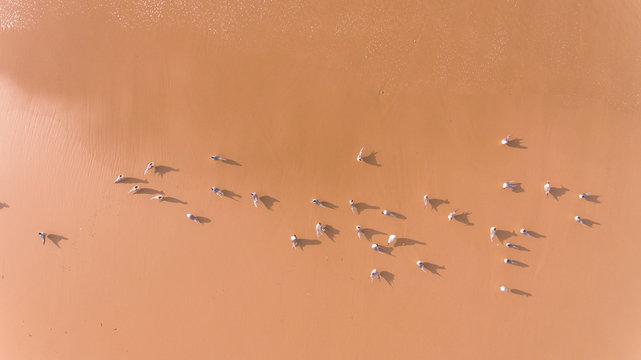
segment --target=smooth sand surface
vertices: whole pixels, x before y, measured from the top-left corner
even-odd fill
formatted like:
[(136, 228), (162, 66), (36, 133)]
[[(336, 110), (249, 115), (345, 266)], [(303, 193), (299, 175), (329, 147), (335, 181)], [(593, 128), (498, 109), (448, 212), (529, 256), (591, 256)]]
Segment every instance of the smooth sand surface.
[[(641, 7), (635, 2), (479, 1), (320, 2), (160, 2), (157, 6), (112, 1), (88, 5), (0, 1), (0, 271), (0, 359), (409, 359), (638, 359), (641, 355), (640, 241), (634, 227), (640, 212), (641, 50), (639, 43)], [(385, 244), (390, 233), (400, 238), (390, 252), (376, 254), (370, 244)], [(330, 225), (331, 237), (316, 239), (314, 227), (317, 222)], [(522, 183), (518, 192), (500, 189), (507, 179)], [(499, 145), (507, 133), (517, 139), (515, 148)], [(313, 197), (336, 205), (334, 209), (311, 205)], [(292, 250), (289, 235), (297, 234), (304, 246)], [(381, 216), (382, 208), (402, 214), (403, 220)], [(556, 197), (543, 195), (545, 180), (551, 181)], [(499, 227), (499, 239), (489, 243), (489, 226)], [(356, 163), (356, 155), (363, 144), (368, 163)], [(350, 212), (348, 199), (361, 203), (358, 216)], [(534, 238), (516, 234), (522, 226), (541, 236)], [(594, 192), (594, 202), (577, 199), (579, 192)], [(234, 163), (211, 162), (213, 153), (230, 158)], [(368, 275), (376, 267), (383, 275), (371, 285)], [(357, 239), (355, 225), (365, 227), (368, 239)], [(584, 227), (572, 220), (576, 214), (594, 223)], [(215, 185), (229, 196), (220, 199), (209, 190)], [(448, 223), (446, 215), (457, 208), (462, 216)], [(261, 195), (259, 209), (253, 207), (250, 192)], [(202, 225), (187, 220), (186, 212), (201, 217)], [(120, 172), (129, 178), (127, 183), (112, 184)], [(148, 199), (161, 191), (167, 199), (161, 203)], [(427, 210), (422, 204), (425, 192), (434, 199)], [(136, 183), (144, 189), (136, 195), (126, 193)], [(429, 271), (421, 273), (415, 261), (424, 260)], [(159, 170), (142, 175), (151, 160)], [(43, 247), (37, 231), (51, 234)], [(520, 262), (522, 266), (503, 264), (505, 256)], [(506, 248), (505, 241), (522, 246), (522, 250)]]

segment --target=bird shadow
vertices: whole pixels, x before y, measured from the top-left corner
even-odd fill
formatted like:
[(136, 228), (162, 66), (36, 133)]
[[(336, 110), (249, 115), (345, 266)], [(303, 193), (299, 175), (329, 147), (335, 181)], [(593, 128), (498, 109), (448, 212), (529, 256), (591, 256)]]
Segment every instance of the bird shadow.
[(227, 159), (223, 160), (224, 163), (230, 165), (237, 166), (241, 166), (243, 165), (231, 159), (225, 158)]
[(335, 228), (330, 225), (325, 225), (325, 233), (330, 240), (334, 241), (334, 237), (340, 233), (340, 230), (339, 230)]
[(513, 183), (514, 187), (511, 188), (512, 192), (516, 193), (520, 193), (525, 191), (522, 186), (522, 183)]
[(272, 210), (272, 209), (275, 204), (275, 203), (280, 202), (279, 200), (273, 197), (266, 195), (262, 196), (260, 196), (259, 199), (268, 210)]
[(442, 200), (444, 199), (432, 198), (434, 199), (429, 199), (428, 201), (430, 205), (433, 210), (438, 211), (438, 206), (442, 205), (443, 204), (450, 204), (449, 200), (448, 199)]
[(509, 259), (513, 262), (509, 265), (512, 265), (520, 267), (528, 267), (528, 265), (522, 262), (515, 260)]
[(426, 245), (426, 243), (424, 242), (408, 238), (398, 238), (395, 242), (394, 246), (401, 246), (420, 245)]
[(239, 200), (236, 198), (242, 198), (242, 196), (230, 190), (226, 189), (223, 190), (224, 197), (237, 201)]
[(513, 138), (515, 139), (510, 139), (510, 140), (507, 144), (507, 146), (514, 148), (523, 149), (527, 149), (528, 147), (523, 145), (523, 139), (519, 138)]
[(499, 241), (502, 243), (509, 238), (517, 235), (516, 232), (512, 231), (501, 230), (497, 230), (496, 233), (496, 235)]
[(155, 166), (155, 173), (159, 174), (162, 177), (166, 174), (170, 172), (178, 172), (179, 170), (180, 169), (169, 167), (171, 166), (157, 165), (159, 166)]
[(468, 218), (471, 213), (472, 212), (464, 212), (454, 216), (454, 218), (455, 220), (464, 224), (468, 226), (473, 226), (474, 224), (469, 221), (469, 218)]
[(522, 290), (516, 289), (511, 289), (510, 292), (517, 295), (525, 296), (527, 297), (532, 296), (532, 294), (528, 292)]
[(393, 256), (392, 252), (394, 249), (393, 247), (380, 245), (377, 247), (379, 248), (379, 252), (388, 255)]
[(567, 193), (570, 190), (564, 187), (551, 187), (550, 189), (550, 193), (554, 198), (556, 201), (560, 197)]
[(384, 232), (382, 232), (374, 229), (368, 228), (363, 228), (362, 231), (363, 235), (365, 236), (368, 241), (372, 241), (371, 240), (374, 235), (388, 235)]
[(145, 194), (149, 195), (158, 194), (164, 194), (164, 192), (151, 188), (141, 188), (134, 194)]
[(202, 216), (196, 216), (196, 219), (202, 224), (211, 223), (212, 220), (210, 218)]
[(587, 195), (584, 199), (590, 202), (596, 203), (600, 203), (599, 199), (598, 201), (599, 195)]
[(600, 223), (589, 219), (583, 218), (582, 219), (583, 224), (591, 228), (595, 225), (600, 225)]
[(380, 274), (381, 277), (386, 281), (389, 286), (393, 286), (393, 284), (392, 284), (395, 278), (395, 275), (392, 273), (388, 271), (381, 271)]
[(61, 235), (55, 234), (48, 234), (47, 237), (56, 247), (60, 248), (59, 242), (64, 240), (68, 240), (68, 238)]
[(389, 216), (403, 220), (405, 220), (408, 218), (401, 213), (390, 211), (387, 212), (390, 214)]
[(333, 210), (337, 208), (338, 208), (338, 206), (330, 202), (326, 201), (321, 201), (322, 206)]
[(531, 237), (538, 238), (546, 238), (547, 236), (543, 234), (528, 230), (527, 230)]
[(424, 262), (424, 268), (425, 268), (432, 273), (436, 275), (441, 276), (441, 275), (439, 272), (439, 270), (444, 270), (447, 268), (444, 266), (442, 266), (435, 264), (427, 262)]
[(515, 249), (516, 250), (529, 252), (531, 251), (527, 248), (521, 245), (512, 244), (516, 247), (511, 247), (511, 249)]
[(163, 197), (163, 201), (172, 203), (187, 204), (189, 203), (174, 197)]
[(368, 164), (374, 166), (379, 167), (383, 166), (379, 163), (378, 162), (376, 156), (378, 152), (373, 152), (368, 155), (364, 157), (363, 156), (363, 161)]
[(0, 204), (0, 209), (4, 208), (8, 208), (10, 207), (7, 203), (3, 202), (1, 203)]
[(148, 180), (145, 180), (133, 177), (126, 177), (117, 183), (129, 184), (134, 183), (148, 183)]
[(367, 210), (371, 209), (376, 210), (381, 208), (378, 206), (368, 204), (364, 202), (360, 202), (355, 204), (355, 208), (356, 208), (358, 214), (366, 210)]
[(322, 243), (320, 240), (312, 239), (297, 239), (297, 244), (300, 249), (303, 250), (304, 248), (305, 247), (309, 245), (318, 245)]

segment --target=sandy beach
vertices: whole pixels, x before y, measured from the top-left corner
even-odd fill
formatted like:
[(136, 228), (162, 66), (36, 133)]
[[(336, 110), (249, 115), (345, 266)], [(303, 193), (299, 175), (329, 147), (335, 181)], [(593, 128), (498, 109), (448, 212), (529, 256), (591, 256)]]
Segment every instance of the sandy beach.
[[(366, 1), (180, 2), (96, 1), (81, 3), (0, 2), (0, 359), (410, 359), (638, 359), (641, 354), (641, 280), (641, 244), (633, 226), (640, 211), (641, 125), (641, 5), (631, 1), (617, 3), (540, 1), (529, 4), (520, 1), (482, 2), (403, 1), (381, 4)], [(395, 245), (377, 254), (370, 245), (385, 244), (390, 233), (399, 236)], [(328, 225), (328, 233), (316, 239), (315, 223)], [(514, 190), (500, 188), (508, 179), (521, 184)], [(369, 282), (373, 267), (381, 272), (381, 281)], [(289, 235), (297, 234), (300, 246), (292, 250)], [(331, 205), (325, 209), (311, 204), (312, 197)], [(498, 227), (498, 238), (490, 242), (489, 227)], [(546, 198), (542, 187), (550, 180), (553, 193)], [(191, 223), (184, 214), (198, 215), (203, 224)], [(381, 215), (382, 209), (400, 214), (399, 219)], [(209, 188), (220, 187), (227, 196), (217, 197)], [(352, 215), (348, 200), (356, 201), (359, 212)], [(260, 196), (258, 209), (253, 206), (251, 192)], [(417, 269), (416, 260), (426, 262), (426, 273)], [(224, 156), (229, 162), (211, 161), (210, 155)], [(363, 239), (357, 237), (355, 225), (365, 228)], [(519, 235), (519, 228), (527, 228), (534, 236)], [(159, 193), (166, 198), (161, 202), (148, 199)], [(451, 222), (446, 216), (456, 209), (459, 215)], [(499, 142), (510, 133), (511, 147)], [(364, 145), (364, 163), (355, 158)], [(43, 247), (38, 231), (49, 234)], [(504, 257), (518, 261), (518, 265), (504, 264)], [(157, 167), (142, 175), (151, 160)], [(577, 198), (583, 192), (592, 192), (590, 199)], [(433, 199), (424, 209), (423, 194)], [(114, 185), (118, 173), (128, 178)], [(572, 221), (579, 214), (585, 225)], [(127, 194), (135, 184), (142, 190)]]

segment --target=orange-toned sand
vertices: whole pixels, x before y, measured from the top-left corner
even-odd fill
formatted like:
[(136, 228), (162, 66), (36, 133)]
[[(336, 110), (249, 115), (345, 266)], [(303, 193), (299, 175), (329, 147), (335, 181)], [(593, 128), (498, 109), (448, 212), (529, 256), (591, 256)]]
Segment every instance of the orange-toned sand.
[[(641, 355), (641, 269), (639, 240), (641, 132), (641, 8), (636, 2), (524, 1), (270, 2), (143, 2), (108, 1), (90, 5), (43, 5), (36, 1), (0, 2), (0, 271), (0, 358), (5, 359), (576, 359), (638, 359)], [(402, 239), (388, 255), (370, 250), (372, 242), (384, 244), (391, 233)], [(126, 194), (135, 183), (112, 184), (121, 172), (144, 187), (140, 194)], [(334, 237), (315, 240), (314, 224), (330, 224)], [(522, 183), (522, 193), (499, 188), (506, 179)], [(509, 233), (523, 227), (542, 235), (537, 239)], [(356, 162), (356, 154), (364, 144), (366, 156), (378, 165)], [(312, 206), (312, 197), (335, 204), (335, 210)], [(348, 199), (365, 204), (359, 215), (351, 215)], [(518, 139), (516, 148), (499, 145), (507, 133)], [(501, 241), (489, 242), (489, 226), (499, 227)], [(238, 165), (210, 161), (212, 153), (233, 159)], [(303, 248), (291, 249), (290, 234), (306, 240)], [(542, 189), (546, 179), (558, 190), (547, 199)], [(370, 239), (357, 239), (354, 226), (368, 228)], [(382, 208), (401, 213), (406, 219), (382, 217)], [(152, 160), (160, 171), (143, 176), (144, 167)], [(371, 285), (368, 276), (375, 267), (384, 277)], [(189, 211), (206, 221), (199, 226), (184, 217)], [(585, 227), (571, 220), (576, 214), (595, 223)], [(579, 200), (578, 192), (593, 192), (597, 201)], [(464, 215), (449, 223), (446, 215), (457, 208)], [(230, 197), (218, 198), (208, 188), (218, 186)], [(168, 198), (161, 203), (147, 199), (160, 191)], [(425, 192), (435, 199), (429, 209), (422, 207)], [(503, 264), (505, 256), (524, 263), (522, 267)], [(255, 209), (249, 195), (267, 196)], [(425, 274), (414, 264), (420, 259), (430, 264)], [(36, 232), (52, 234), (43, 247)], [(508, 241), (525, 247), (519, 251), (501, 245)], [(501, 283), (514, 291), (504, 294), (497, 289)]]

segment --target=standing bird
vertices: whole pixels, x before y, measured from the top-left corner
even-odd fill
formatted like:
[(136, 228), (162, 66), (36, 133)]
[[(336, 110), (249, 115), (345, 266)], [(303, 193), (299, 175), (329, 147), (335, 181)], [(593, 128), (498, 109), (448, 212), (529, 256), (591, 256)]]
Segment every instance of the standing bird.
[(145, 175), (155, 166), (153, 162), (150, 162), (147, 166), (144, 172), (144, 176)]
[(44, 232), (38, 232), (38, 234), (40, 237), (44, 246), (45, 243), (46, 235)]
[(322, 226), (320, 222), (318, 223), (317, 223), (315, 227), (317, 236), (317, 238), (321, 236), (326, 230), (325, 227)]
[(592, 194), (589, 192), (585, 192), (587, 193), (581, 193), (577, 196), (581, 199), (585, 199), (590, 195)]
[(374, 251), (379, 252), (381, 252), (380, 246), (377, 244), (372, 244), (371, 247)]
[(200, 222), (198, 218), (192, 214), (188, 213), (187, 212), (186, 217), (189, 219), (193, 221), (198, 224), (200, 224)]
[(315, 198), (313, 200), (312, 198), (312, 203), (321, 207), (325, 207), (320, 201)]
[(423, 198), (424, 202), (424, 206), (426, 210), (427, 208), (429, 203), (429, 199), (428, 194), (425, 194)]
[(417, 264), (418, 268), (424, 272), (426, 272), (425, 265), (420, 259), (416, 264)]
[(547, 181), (544, 186), (544, 189), (546, 197), (550, 194), (551, 186), (549, 181)]
[(256, 192), (252, 192), (251, 195), (251, 197), (253, 201), (255, 207), (258, 207), (258, 197)]
[(513, 260), (506, 258), (504, 259), (504, 263), (509, 264), (515, 264), (515, 262)]
[(397, 216), (393, 213), (387, 210), (383, 210), (381, 213), (384, 215), (389, 216), (396, 218)]
[(511, 136), (512, 135), (509, 135), (507, 136), (501, 140), (501, 144), (506, 145), (509, 143)]
[(387, 241), (388, 246), (389, 246), (396, 241), (397, 237), (396, 235), (392, 234), (391, 234), (388, 239), (388, 243)]
[(154, 196), (149, 199), (152, 200), (158, 200), (162, 201), (164, 197), (162, 196), (164, 195), (160, 194), (155, 196)]
[(124, 179), (124, 175), (123, 174), (119, 174), (121, 175), (118, 175), (114, 182), (114, 184), (119, 182), (123, 180)]
[(502, 188), (504, 189), (511, 188), (515, 188), (517, 185), (514, 184), (514, 181), (507, 181), (502, 184)]
[(360, 225), (356, 225), (356, 229), (357, 235), (359, 239), (360, 240), (361, 240), (362, 234), (362, 229)]
[(292, 244), (292, 248), (295, 248), (297, 245), (297, 237), (296, 235), (292, 235), (291, 237), (290, 235), (290, 239)]
[(354, 200), (349, 200), (349, 203), (352, 213), (355, 214), (355, 205)]
[(454, 219), (456, 215), (457, 211), (458, 210), (455, 210), (449, 214), (448, 217), (448, 221), (450, 221)]
[(360, 162), (363, 160), (363, 155), (364, 145), (360, 150), (358, 155), (357, 156), (357, 161)]
[(371, 283), (373, 283), (373, 281), (375, 278), (379, 280), (380, 282), (380, 275), (377, 269), (373, 269), (370, 274)]
[(128, 193), (134, 193), (138, 191), (139, 189), (140, 191), (140, 187), (137, 185), (134, 186), (130, 189)]
[(584, 223), (581, 217), (579, 216), (575, 216), (574, 219), (576, 221), (580, 224), (584, 224)]
[(507, 247), (515, 249), (519, 249), (519, 247), (518, 246), (508, 242), (504, 245)]
[(227, 161), (227, 159), (220, 156), (214, 155), (210, 156), (211, 159), (215, 161)]
[(216, 187), (212, 187), (211, 190), (217, 195), (222, 198), (224, 195), (223, 191), (220, 189)]
[(494, 226), (490, 228), (490, 237), (492, 243), (493, 241), (493, 240), (496, 234), (497, 229)]
[(502, 284), (499, 288), (500, 291), (506, 293), (508, 292), (508, 288), (503, 285)]
[(531, 236), (528, 231), (524, 228), (521, 228), (520, 231), (520, 233), (527, 236)]

